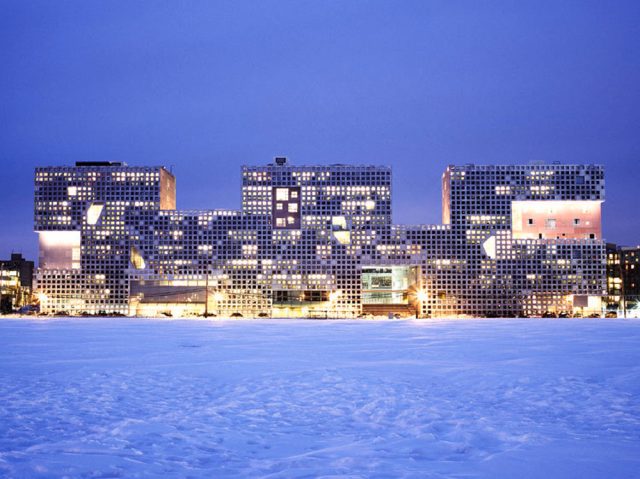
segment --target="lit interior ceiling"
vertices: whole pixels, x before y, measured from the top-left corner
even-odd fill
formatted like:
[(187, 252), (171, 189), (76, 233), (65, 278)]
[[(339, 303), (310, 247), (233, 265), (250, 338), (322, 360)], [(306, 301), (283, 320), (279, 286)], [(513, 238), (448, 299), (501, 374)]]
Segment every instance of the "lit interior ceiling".
[(99, 220), (101, 216), (104, 209), (104, 203), (99, 202), (95, 202), (90, 205), (87, 211), (87, 223), (90, 225), (96, 225)]

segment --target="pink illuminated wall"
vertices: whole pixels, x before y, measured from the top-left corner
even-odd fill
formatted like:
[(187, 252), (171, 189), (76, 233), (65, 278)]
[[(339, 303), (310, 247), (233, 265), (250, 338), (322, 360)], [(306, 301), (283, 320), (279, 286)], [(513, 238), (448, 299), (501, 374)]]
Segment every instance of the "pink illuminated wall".
[(451, 205), (450, 207), (451, 199), (450, 185), (451, 179), (451, 173), (449, 168), (447, 168), (443, 175), (442, 180), (442, 223), (446, 225), (451, 223)]
[(559, 238), (578, 239), (593, 238), (602, 239), (601, 222), (601, 201), (560, 201), (554, 200), (538, 201), (512, 201), (512, 225), (513, 237), (517, 239), (537, 238), (552, 239)]

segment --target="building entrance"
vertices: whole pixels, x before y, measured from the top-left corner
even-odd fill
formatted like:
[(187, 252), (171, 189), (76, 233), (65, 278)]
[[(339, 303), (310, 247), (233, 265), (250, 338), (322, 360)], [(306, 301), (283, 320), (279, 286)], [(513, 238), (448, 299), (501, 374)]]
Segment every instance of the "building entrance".
[(418, 266), (369, 266), (362, 268), (362, 297), (363, 313), (378, 316), (398, 315), (402, 317), (416, 315), (417, 303), (416, 293), (418, 285)]

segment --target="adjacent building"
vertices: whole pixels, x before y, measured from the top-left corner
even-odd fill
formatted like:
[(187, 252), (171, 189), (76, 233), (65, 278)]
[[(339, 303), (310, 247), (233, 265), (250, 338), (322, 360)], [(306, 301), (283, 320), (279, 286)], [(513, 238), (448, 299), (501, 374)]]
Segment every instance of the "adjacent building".
[(613, 244), (607, 244), (607, 285), (608, 295), (606, 301), (607, 310), (623, 317), (640, 317), (640, 246), (632, 247), (624, 247)]
[(288, 317), (357, 317), (365, 315), (468, 316), (510, 316), (601, 311), (601, 298), (606, 292), (606, 254), (601, 235), (601, 204), (604, 199), (603, 167), (592, 165), (449, 166), (443, 176), (443, 225), (394, 225), (392, 219), (392, 180), (390, 167), (346, 165), (295, 166), (278, 157), (271, 165), (242, 167), (242, 204), (239, 210), (175, 210), (176, 182), (172, 174), (162, 167), (130, 167), (120, 163), (77, 163), (75, 167), (49, 167), (36, 169), (35, 226), (41, 244), (37, 282), (43, 312), (116, 313), (131, 315), (180, 315), (201, 314)]
[(12, 253), (9, 260), (0, 260), (0, 313), (7, 313), (31, 303), (34, 262), (26, 260), (20, 253)]

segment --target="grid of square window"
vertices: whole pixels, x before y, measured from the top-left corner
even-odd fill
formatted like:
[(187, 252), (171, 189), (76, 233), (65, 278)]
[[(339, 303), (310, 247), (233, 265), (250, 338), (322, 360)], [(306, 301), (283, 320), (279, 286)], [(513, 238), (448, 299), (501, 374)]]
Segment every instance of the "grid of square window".
[(572, 309), (576, 297), (603, 295), (605, 287), (605, 247), (599, 232), (599, 204), (604, 198), (603, 168), (592, 165), (449, 166), (443, 176), (443, 225), (393, 225), (390, 167), (349, 165), (298, 166), (282, 163), (262, 166), (243, 166), (241, 210), (175, 210), (175, 178), (161, 167), (93, 166), (37, 168), (35, 179), (35, 228), (40, 234), (40, 266), (36, 275), (44, 312), (113, 312), (131, 315), (180, 315), (349, 317), (398, 312), (437, 317), (445, 316), (532, 315)]

